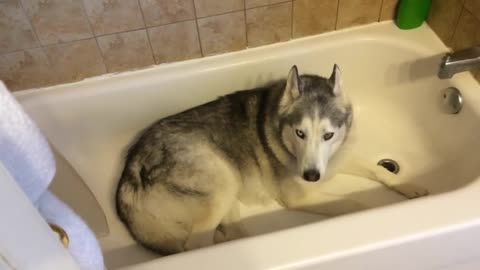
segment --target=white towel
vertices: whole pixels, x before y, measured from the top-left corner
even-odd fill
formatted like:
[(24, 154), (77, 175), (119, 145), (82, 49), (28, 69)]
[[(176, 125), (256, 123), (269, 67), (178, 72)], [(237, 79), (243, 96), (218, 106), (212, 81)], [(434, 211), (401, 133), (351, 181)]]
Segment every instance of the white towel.
[(50, 192), (46, 191), (40, 198), (37, 204), (38, 210), (47, 222), (55, 224), (61, 227), (67, 234), (69, 238), (69, 243), (68, 250), (77, 262), (82, 270), (104, 270), (104, 264), (102, 254), (97, 241), (93, 233), (80, 217), (77, 216), (73, 211)]
[(55, 160), (47, 141), (33, 122), (0, 80), (0, 160), (42, 215), (47, 222), (56, 224), (66, 231), (70, 239), (69, 252), (83, 270), (104, 270), (102, 253), (94, 234), (79, 216), (47, 190), (55, 174)]
[(24, 111), (16, 100), (7, 89), (5, 85), (0, 80), (0, 159), (23, 190), (34, 203), (48, 187), (55, 173), (55, 162), (52, 153), (46, 140), (36, 126)]

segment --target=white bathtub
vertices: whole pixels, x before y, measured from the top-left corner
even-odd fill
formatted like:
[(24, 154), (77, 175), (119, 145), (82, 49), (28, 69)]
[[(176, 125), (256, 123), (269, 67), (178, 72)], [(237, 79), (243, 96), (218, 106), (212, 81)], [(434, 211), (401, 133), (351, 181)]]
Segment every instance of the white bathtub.
[[(451, 80), (440, 80), (435, 76), (440, 58), (447, 50), (427, 25), (412, 31), (398, 30), (392, 23), (386, 22), (218, 56), (159, 66), (144, 70), (87, 80), (77, 83), (16, 93), (17, 97), (51, 142), (73, 165), (97, 198), (107, 218), (110, 233), (99, 237), (109, 269), (295, 269), (425, 269), (480, 269), (480, 148), (480, 87), (470, 74), (458, 74)], [(272, 79), (284, 77), (292, 65), (296, 63), (301, 73), (308, 72), (328, 76), (334, 63), (338, 63), (343, 72), (344, 85), (354, 104), (355, 122), (349, 146), (371, 163), (383, 158), (393, 158), (401, 164), (400, 175), (425, 187), (432, 193), (429, 197), (407, 201), (373, 182), (362, 179), (346, 178), (331, 187), (332, 192), (345, 193), (370, 205), (373, 209), (326, 220), (310, 215), (280, 211), (250, 218), (252, 233), (260, 235), (191, 252), (160, 258), (136, 245), (116, 216), (114, 205), (114, 195), (126, 148), (136, 133), (157, 119), (208, 101), (236, 90), (254, 87)], [(457, 115), (444, 114), (439, 105), (441, 90), (449, 86), (456, 86), (464, 96), (464, 109)]]

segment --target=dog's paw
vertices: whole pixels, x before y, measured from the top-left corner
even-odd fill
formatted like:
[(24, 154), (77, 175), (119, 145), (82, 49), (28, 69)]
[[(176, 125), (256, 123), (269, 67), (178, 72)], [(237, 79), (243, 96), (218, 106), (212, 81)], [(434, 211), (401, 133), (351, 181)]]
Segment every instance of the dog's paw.
[(216, 244), (238, 239), (245, 237), (249, 235), (247, 231), (244, 227), (240, 222), (239, 222), (235, 224), (223, 225), (219, 225), (216, 230), (214, 236), (214, 243)]
[(429, 191), (424, 188), (418, 186), (414, 184), (408, 183), (402, 183), (404, 184), (400, 184), (393, 186), (393, 189), (397, 192), (406, 197), (410, 199), (413, 199), (429, 195)]

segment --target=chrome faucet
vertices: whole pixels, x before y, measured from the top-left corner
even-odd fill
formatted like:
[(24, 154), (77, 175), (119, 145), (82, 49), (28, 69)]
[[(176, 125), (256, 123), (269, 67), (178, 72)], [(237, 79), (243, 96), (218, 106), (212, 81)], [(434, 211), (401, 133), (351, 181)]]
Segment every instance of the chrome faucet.
[(474, 47), (446, 54), (442, 61), (438, 75), (439, 79), (446, 79), (450, 78), (457, 73), (466, 71), (477, 68), (480, 68), (480, 46)]

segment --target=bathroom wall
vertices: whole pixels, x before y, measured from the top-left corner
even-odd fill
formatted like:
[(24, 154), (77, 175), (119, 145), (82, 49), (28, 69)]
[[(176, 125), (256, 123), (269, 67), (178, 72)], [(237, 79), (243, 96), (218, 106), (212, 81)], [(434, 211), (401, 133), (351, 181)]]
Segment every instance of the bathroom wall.
[(12, 91), (71, 82), (102, 74), (136, 69), (158, 64), (196, 58), (255, 47), (368, 23), (392, 19), (397, 0), (209, 0), (0, 0), (0, 79), (6, 82)]
[[(462, 49), (480, 45), (480, 0), (433, 0), (431, 9), (428, 20), (427, 20), (429, 24), (446, 45), (450, 47), (454, 50)], [(480, 70), (471, 72), (474, 74), (478, 81), (480, 81)]]

